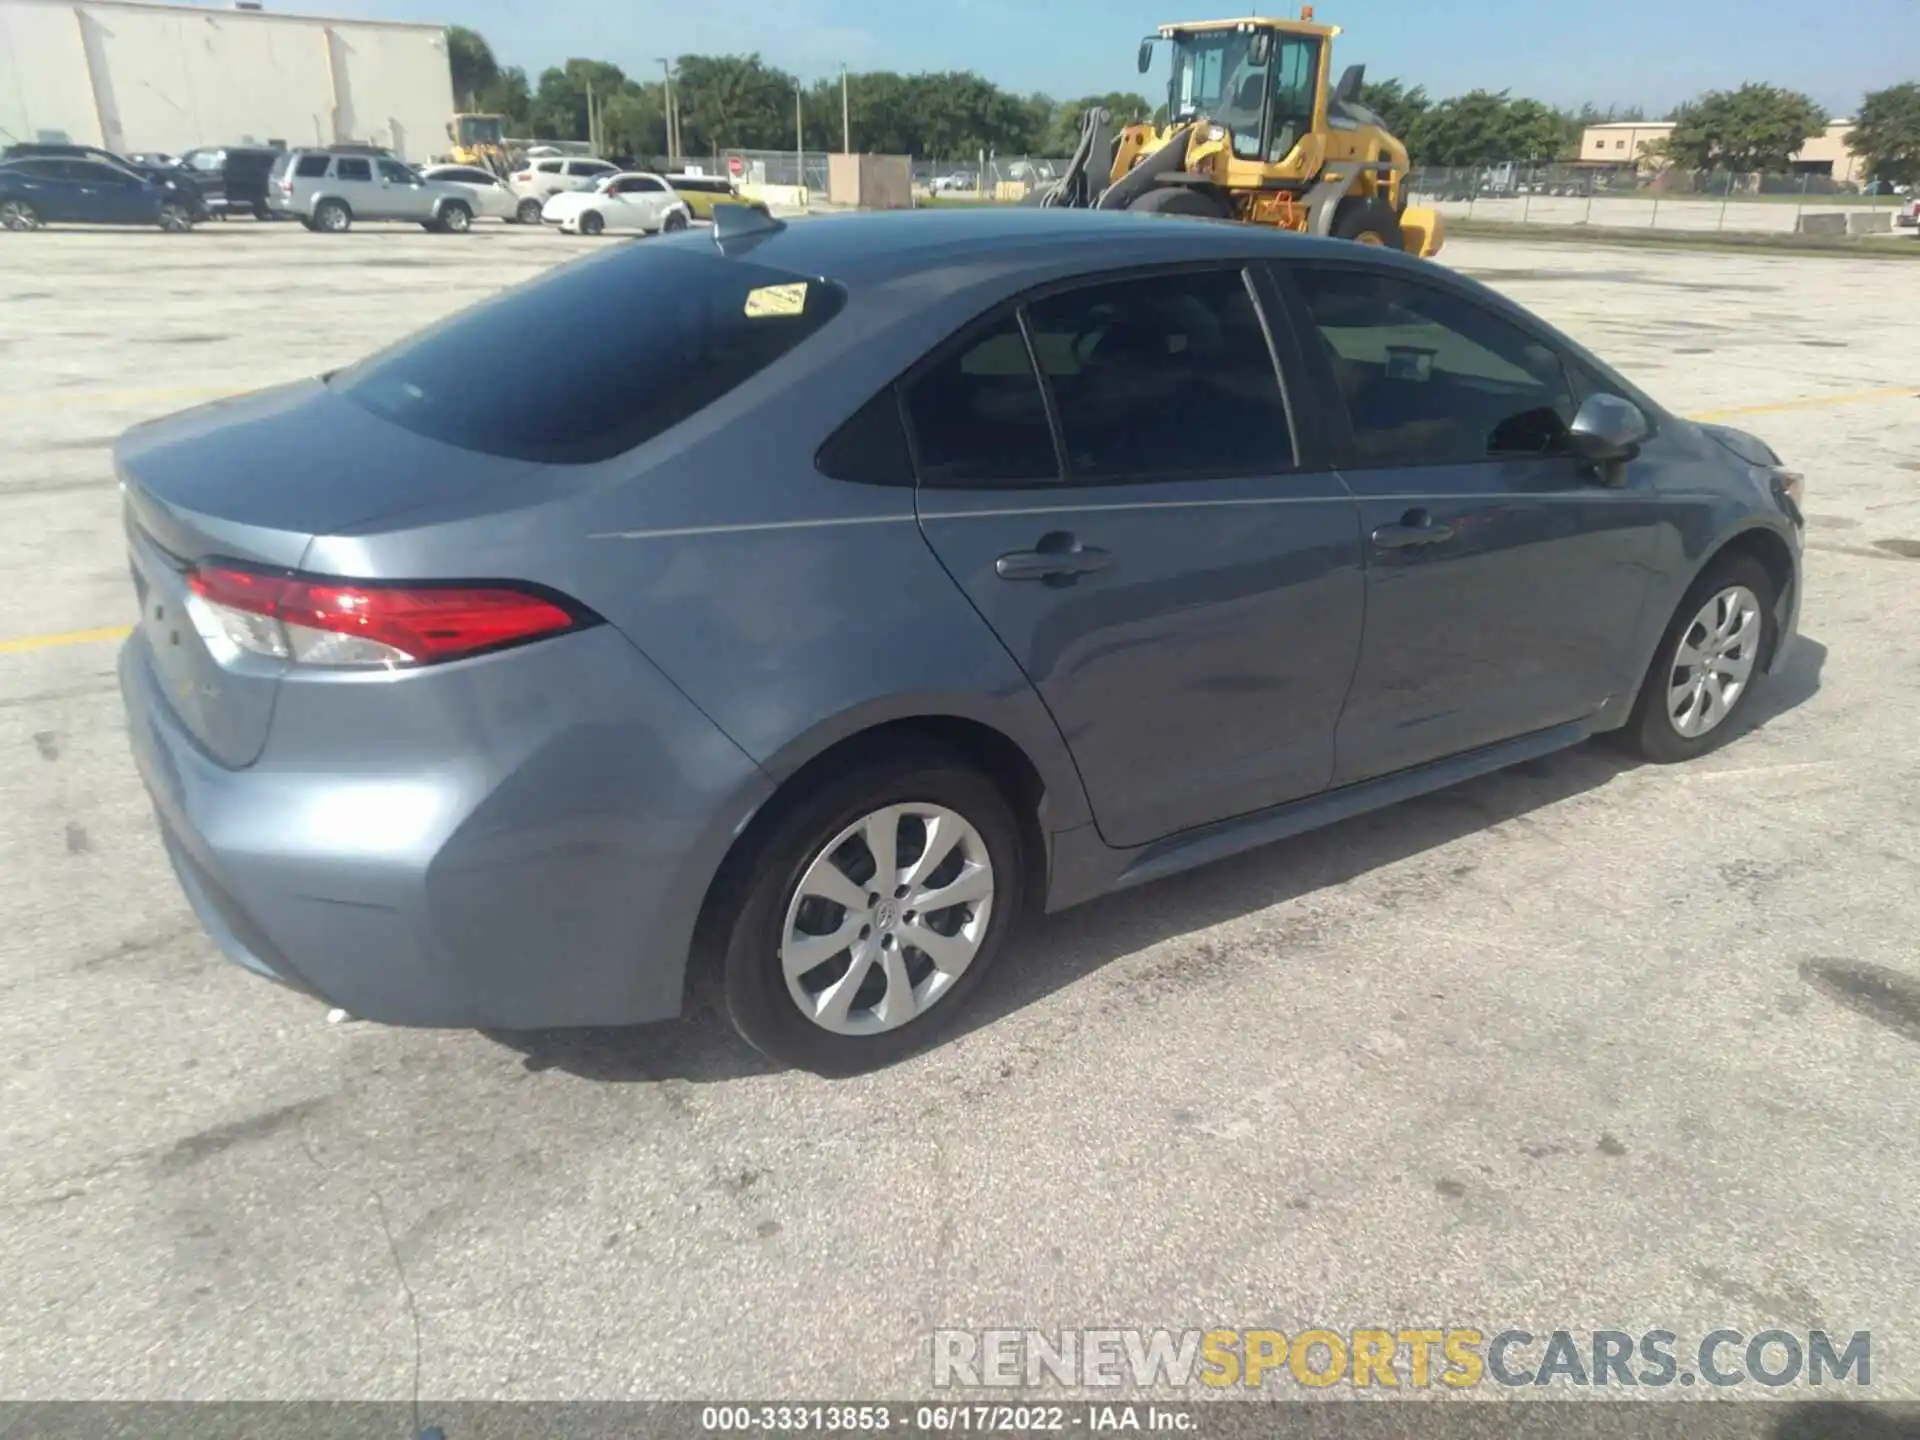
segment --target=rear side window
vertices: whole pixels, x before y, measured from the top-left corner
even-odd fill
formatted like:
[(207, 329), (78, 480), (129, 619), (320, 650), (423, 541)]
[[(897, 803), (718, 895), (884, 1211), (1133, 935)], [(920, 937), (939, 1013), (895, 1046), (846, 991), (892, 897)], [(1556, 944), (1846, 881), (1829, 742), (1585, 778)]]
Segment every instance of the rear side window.
[(822, 446), (816, 457), (817, 468), (828, 477), (861, 484), (913, 486), (914, 474), (897, 392), (891, 385), (863, 406)]
[(1058, 479), (1058, 463), (1043, 395), (1016, 317), (1009, 316), (967, 340), (915, 377), (905, 391), (920, 480), (929, 485), (1017, 484), (1050, 482)]
[(335, 376), (328, 384), (357, 404), (415, 433), (468, 450), (535, 462), (581, 465), (613, 458), (688, 419), (789, 352), (831, 320), (844, 305), (844, 292), (834, 284), (702, 252), (636, 247), (560, 269), (483, 304)]
[(303, 155), (298, 158), (294, 173), (301, 178), (320, 178), (326, 176), (330, 161), (327, 155)]
[(1034, 302), (1027, 310), (1034, 349), (1052, 390), (1073, 480), (1080, 483), (1260, 475), (1293, 468), (1295, 453), (1286, 407), (1261, 319), (1242, 272), (1237, 269), (1147, 276), (1067, 291)]
[(344, 181), (371, 181), (372, 171), (369, 160), (357, 158), (339, 158), (336, 163), (334, 174), (336, 179)]
[(550, 160), (539, 162), (536, 168), (539, 173), (550, 174), (558, 174), (561, 170), (561, 162)]

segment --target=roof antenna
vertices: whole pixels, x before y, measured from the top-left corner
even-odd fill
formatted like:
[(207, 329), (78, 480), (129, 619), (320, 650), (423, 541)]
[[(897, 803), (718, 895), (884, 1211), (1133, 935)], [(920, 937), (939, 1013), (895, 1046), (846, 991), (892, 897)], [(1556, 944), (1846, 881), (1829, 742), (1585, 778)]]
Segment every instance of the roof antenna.
[(736, 202), (720, 202), (712, 206), (712, 232), (716, 244), (725, 254), (729, 242), (753, 242), (784, 230), (787, 225), (759, 206)]

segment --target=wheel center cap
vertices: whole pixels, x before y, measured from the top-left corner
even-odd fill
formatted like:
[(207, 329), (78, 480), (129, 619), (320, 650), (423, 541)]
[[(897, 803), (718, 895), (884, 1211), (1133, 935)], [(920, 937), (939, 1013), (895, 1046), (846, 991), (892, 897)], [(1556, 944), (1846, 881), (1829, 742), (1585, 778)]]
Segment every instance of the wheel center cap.
[(887, 899), (882, 901), (876, 908), (874, 915), (874, 923), (876, 928), (884, 930), (890, 929), (895, 925), (897, 918), (897, 909), (893, 900)]

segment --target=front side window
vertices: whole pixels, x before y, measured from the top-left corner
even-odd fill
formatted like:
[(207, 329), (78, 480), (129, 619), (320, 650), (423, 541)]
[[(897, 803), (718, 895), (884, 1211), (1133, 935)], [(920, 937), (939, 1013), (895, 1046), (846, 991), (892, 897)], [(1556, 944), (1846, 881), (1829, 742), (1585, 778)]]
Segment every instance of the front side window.
[(404, 166), (392, 161), (382, 160), (378, 162), (379, 172), (382, 179), (392, 183), (411, 184), (415, 178), (414, 174)]
[(1469, 463), (1503, 457), (1565, 453), (1576, 401), (1559, 353), (1503, 317), (1450, 291), (1372, 269), (1297, 267), (1293, 272), (1351, 422), (1358, 466), (1372, 468)]
[(1180, 479), (1268, 474), (1292, 468), (1296, 461), (1291, 427), (1267, 337), (1244, 274), (1237, 269), (1144, 276), (1072, 290), (1034, 302), (1027, 309), (1033, 347), (1054, 398), (1073, 482), (1091, 484), (1137, 479)]
[(913, 379), (904, 391), (920, 480), (929, 485), (1044, 484), (1058, 479), (1058, 463), (1044, 397), (1016, 316), (1009, 315), (968, 338)]
[(342, 181), (371, 181), (372, 171), (369, 160), (357, 158), (341, 158), (336, 163), (335, 178)]
[(1291, 153), (1301, 138), (1312, 131), (1318, 97), (1322, 42), (1318, 37), (1276, 37), (1276, 55), (1272, 65), (1273, 99), (1272, 129), (1266, 157), (1269, 163), (1280, 163)]

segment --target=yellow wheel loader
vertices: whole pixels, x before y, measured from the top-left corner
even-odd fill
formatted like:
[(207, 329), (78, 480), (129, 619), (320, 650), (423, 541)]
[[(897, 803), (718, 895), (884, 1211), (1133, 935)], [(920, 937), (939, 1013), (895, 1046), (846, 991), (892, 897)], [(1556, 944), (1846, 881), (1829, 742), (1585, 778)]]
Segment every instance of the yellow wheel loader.
[(447, 158), (448, 162), (487, 169), (504, 180), (512, 170), (511, 158), (505, 142), (505, 117), (493, 114), (460, 113), (453, 116), (446, 128), (452, 146)]
[(1096, 108), (1085, 116), (1080, 144), (1061, 178), (1027, 196), (1027, 204), (1131, 210), (1221, 218), (1380, 245), (1429, 258), (1441, 249), (1444, 228), (1437, 210), (1407, 205), (1408, 154), (1404, 144), (1358, 101), (1365, 67), (1349, 66), (1336, 85), (1328, 85), (1336, 26), (1315, 24), (1310, 6), (1295, 20), (1248, 18), (1167, 24), (1140, 44), (1139, 70), (1149, 73), (1159, 44), (1171, 49), (1173, 66), (1164, 126), (1145, 122), (1115, 129), (1108, 111)]

